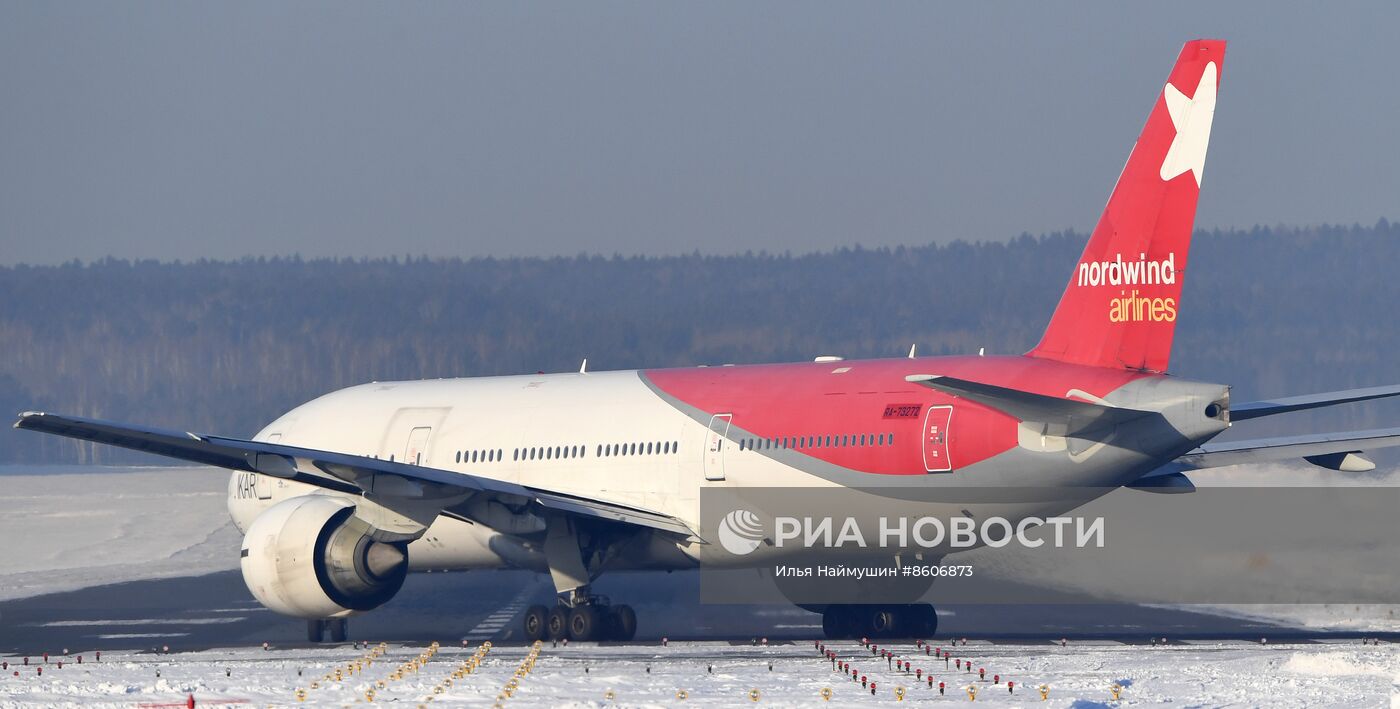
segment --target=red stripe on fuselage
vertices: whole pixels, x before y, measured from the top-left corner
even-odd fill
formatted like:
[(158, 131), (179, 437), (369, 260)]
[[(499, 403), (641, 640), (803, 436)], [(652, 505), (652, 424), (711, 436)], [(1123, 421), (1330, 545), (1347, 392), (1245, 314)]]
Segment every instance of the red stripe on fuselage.
[[(1017, 446), (1017, 419), (984, 406), (904, 381), (911, 374), (936, 374), (1060, 397), (1074, 388), (1100, 398), (1129, 382), (1149, 375), (1138, 372), (1072, 365), (1035, 358), (1013, 357), (950, 357), (890, 359), (647, 370), (642, 373), (660, 390), (709, 414), (732, 413), (732, 425), (764, 439), (809, 438), (801, 453), (853, 470), (886, 475), (925, 475), (923, 426), (929, 406), (953, 406), (948, 441), (948, 455), (955, 470), (965, 468)], [(894, 435), (894, 445), (826, 446), (826, 436)], [(914, 403), (921, 407), (916, 416), (886, 416), (888, 406)], [(821, 437), (820, 445), (811, 445), (814, 437)]]

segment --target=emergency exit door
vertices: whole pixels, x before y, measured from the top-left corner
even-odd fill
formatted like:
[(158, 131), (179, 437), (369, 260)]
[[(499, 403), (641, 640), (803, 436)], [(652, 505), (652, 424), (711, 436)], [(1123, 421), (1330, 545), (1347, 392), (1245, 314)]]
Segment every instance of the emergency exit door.
[(948, 449), (948, 432), (952, 410), (952, 406), (935, 406), (928, 409), (923, 430), (923, 455), (926, 472), (946, 472), (952, 470)]
[(727, 432), (732, 419), (732, 414), (725, 413), (712, 416), (708, 429), (704, 450), (704, 457), (703, 464), (705, 479), (713, 481), (721, 481), (725, 479), (724, 458)]
[(421, 465), (424, 452), (427, 446), (428, 439), (431, 433), (431, 427), (417, 427), (410, 430), (404, 453), (403, 462), (415, 465)]

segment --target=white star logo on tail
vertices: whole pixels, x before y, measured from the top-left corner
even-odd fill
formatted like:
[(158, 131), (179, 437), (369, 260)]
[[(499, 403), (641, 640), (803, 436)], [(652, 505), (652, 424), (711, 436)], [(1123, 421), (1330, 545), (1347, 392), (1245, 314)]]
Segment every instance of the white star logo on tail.
[(1216, 101), (1218, 69), (1214, 62), (1208, 62), (1193, 97), (1188, 98), (1170, 82), (1164, 88), (1164, 99), (1176, 133), (1160, 168), (1160, 176), (1165, 182), (1188, 171), (1192, 172), (1199, 188), (1200, 187)]

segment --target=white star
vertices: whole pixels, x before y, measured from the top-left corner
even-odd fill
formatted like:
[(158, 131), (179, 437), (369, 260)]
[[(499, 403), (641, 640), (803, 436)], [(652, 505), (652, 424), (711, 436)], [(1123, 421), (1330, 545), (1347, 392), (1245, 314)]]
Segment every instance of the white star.
[(1176, 133), (1160, 168), (1160, 176), (1165, 182), (1187, 171), (1192, 171), (1199, 188), (1201, 181), (1216, 101), (1218, 69), (1214, 62), (1208, 62), (1193, 97), (1189, 98), (1169, 82), (1164, 88), (1164, 99)]

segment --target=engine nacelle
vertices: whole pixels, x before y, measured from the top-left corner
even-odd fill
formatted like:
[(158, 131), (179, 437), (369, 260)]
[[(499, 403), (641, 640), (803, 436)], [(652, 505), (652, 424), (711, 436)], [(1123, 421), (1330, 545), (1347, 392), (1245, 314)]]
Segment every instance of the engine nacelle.
[(406, 544), (376, 542), (371, 537), (372, 528), (354, 515), (354, 500), (321, 494), (311, 494), (280, 501), (256, 517), (244, 537), (241, 566), (246, 585), (261, 604), (280, 614), (311, 619), (340, 617), (378, 607), (396, 595), (408, 573)]

